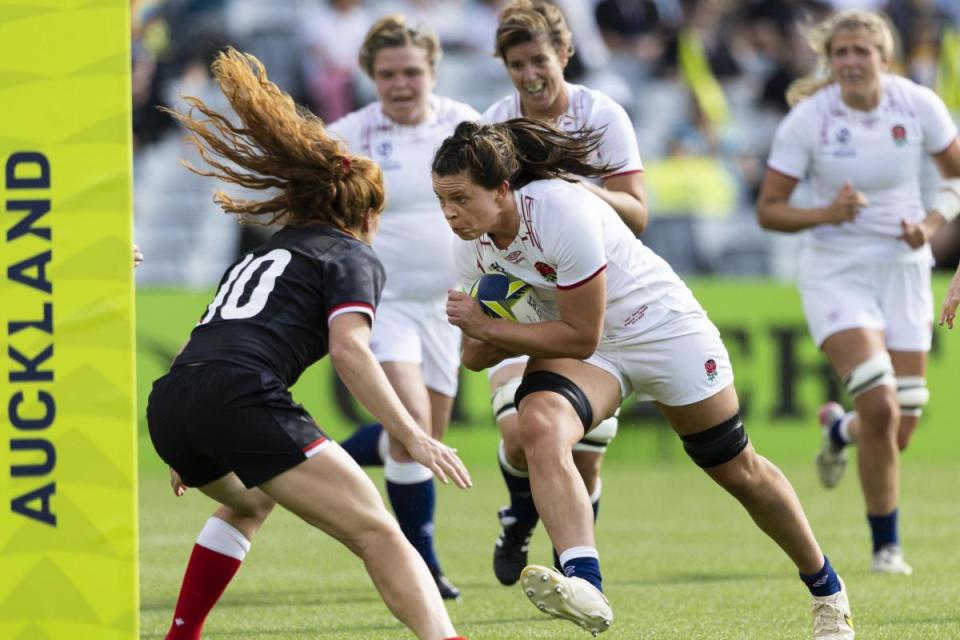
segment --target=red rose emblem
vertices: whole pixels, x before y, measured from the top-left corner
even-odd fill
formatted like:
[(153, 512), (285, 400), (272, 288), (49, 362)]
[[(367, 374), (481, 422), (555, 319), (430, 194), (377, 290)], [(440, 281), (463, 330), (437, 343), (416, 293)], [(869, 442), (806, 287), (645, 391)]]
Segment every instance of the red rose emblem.
[(906, 142), (907, 134), (905, 127), (902, 125), (898, 124), (893, 126), (891, 131), (894, 142), (899, 146)]
[(535, 268), (542, 277), (551, 282), (555, 282), (557, 277), (555, 269), (549, 265), (545, 263), (541, 262), (536, 262), (534, 265)]
[(710, 359), (705, 362), (705, 370), (707, 374), (714, 374), (717, 370), (717, 366), (715, 360)]

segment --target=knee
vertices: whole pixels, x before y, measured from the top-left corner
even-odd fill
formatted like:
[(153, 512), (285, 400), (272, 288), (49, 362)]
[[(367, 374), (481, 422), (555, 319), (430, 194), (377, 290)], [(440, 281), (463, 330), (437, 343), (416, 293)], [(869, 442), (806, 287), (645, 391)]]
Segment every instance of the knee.
[(509, 439), (505, 435), (499, 446), (500, 448), (498, 453), (499, 457), (509, 465), (519, 470), (525, 470), (527, 467), (526, 458), (521, 440), (515, 436)]
[(749, 446), (725, 465), (707, 470), (710, 476), (721, 486), (732, 495), (738, 499), (752, 494), (758, 486), (762, 485), (766, 468), (763, 459)]
[(221, 506), (222, 512), (217, 515), (252, 536), (257, 531), (273, 510), (275, 503), (267, 494), (257, 489), (248, 492), (243, 499), (232, 504)]
[(555, 404), (548, 399), (538, 396), (531, 396), (526, 402), (523, 409), (519, 415), (519, 441), (522, 451), (529, 457), (543, 451), (555, 448), (560, 439), (558, 435), (558, 424), (561, 420)]
[(857, 410), (860, 417), (862, 428), (862, 434), (869, 436), (891, 438), (898, 429), (900, 418), (900, 410), (893, 388), (886, 386), (878, 388), (868, 395), (863, 396), (857, 404)]
[(406, 543), (406, 539), (396, 521), (384, 509), (382, 513), (371, 514), (358, 523), (346, 535), (341, 538), (341, 542), (356, 555), (361, 558), (365, 558), (371, 551), (383, 548), (394, 548), (398, 545)]

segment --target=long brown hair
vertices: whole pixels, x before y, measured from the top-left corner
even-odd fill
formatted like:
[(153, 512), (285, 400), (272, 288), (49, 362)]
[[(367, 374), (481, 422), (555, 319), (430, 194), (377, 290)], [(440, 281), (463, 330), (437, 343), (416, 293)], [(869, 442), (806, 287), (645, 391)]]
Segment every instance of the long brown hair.
[(568, 58), (574, 54), (573, 37), (560, 9), (555, 5), (544, 0), (514, 0), (501, 12), (496, 33), (496, 54), (506, 63), (506, 51), (514, 46), (539, 39), (549, 42), (558, 56), (565, 54)]
[[(196, 97), (184, 96), (191, 109), (185, 114), (168, 111), (191, 133), (190, 139), (213, 170), (205, 171), (183, 162), (192, 172), (256, 190), (276, 189), (280, 192), (266, 200), (237, 200), (218, 190), (213, 199), (224, 211), (265, 224), (280, 222), (287, 225), (303, 225), (315, 222), (323, 222), (352, 233), (362, 228), (368, 210), (379, 215), (384, 205), (383, 177), (379, 166), (368, 158), (351, 154), (327, 133), (322, 121), (302, 107), (270, 81), (262, 64), (253, 56), (228, 48), (218, 55), (212, 66), (213, 73), (243, 126), (238, 126)], [(194, 110), (201, 112), (205, 118), (194, 117)]]
[(616, 170), (618, 166), (594, 164), (592, 159), (600, 146), (603, 130), (584, 129), (571, 134), (539, 121), (527, 118), (517, 118), (500, 123), (484, 125), (472, 122), (461, 122), (451, 136), (446, 138), (436, 153), (432, 165), (433, 174), (442, 177), (467, 172), (472, 181), (487, 189), (494, 189), (506, 180), (514, 190), (536, 180), (549, 179), (568, 179), (571, 174), (587, 177), (604, 176)]
[(786, 95), (787, 103), (792, 106), (837, 80), (830, 68), (830, 62), (832, 42), (837, 32), (842, 30), (851, 31), (862, 29), (870, 33), (884, 61), (893, 64), (896, 51), (896, 41), (894, 30), (886, 17), (881, 14), (862, 10), (846, 10), (838, 13), (813, 27), (807, 37), (810, 46), (817, 53), (818, 59), (817, 69), (809, 75), (794, 81), (788, 88)]

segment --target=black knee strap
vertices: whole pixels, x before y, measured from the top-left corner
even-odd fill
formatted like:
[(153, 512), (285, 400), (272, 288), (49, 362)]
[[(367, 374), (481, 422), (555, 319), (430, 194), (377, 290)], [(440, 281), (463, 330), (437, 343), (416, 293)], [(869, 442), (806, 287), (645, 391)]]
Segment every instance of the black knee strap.
[(525, 375), (515, 394), (514, 400), (515, 406), (519, 408), (521, 400), (532, 392), (549, 391), (559, 394), (568, 400), (576, 411), (584, 426), (585, 432), (592, 427), (593, 413), (591, 405), (585, 394), (573, 381), (561, 375), (547, 371), (539, 370)]
[(698, 433), (681, 437), (686, 452), (699, 467), (706, 468), (717, 466), (733, 459), (747, 446), (748, 438), (744, 429), (740, 414), (738, 413), (719, 425)]

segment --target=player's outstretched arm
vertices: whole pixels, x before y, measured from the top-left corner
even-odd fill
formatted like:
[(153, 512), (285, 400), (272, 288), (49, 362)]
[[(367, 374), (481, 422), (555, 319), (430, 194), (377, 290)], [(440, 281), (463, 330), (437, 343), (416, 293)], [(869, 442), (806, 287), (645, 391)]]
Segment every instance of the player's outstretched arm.
[(360, 313), (345, 313), (334, 317), (330, 324), (329, 353), (334, 367), (346, 386), (357, 399), (384, 427), (389, 433), (400, 441), (414, 460), (427, 467), (444, 483), (452, 480), (460, 489), (472, 486), (470, 475), (455, 450), (432, 438), (423, 432), (401, 402), (369, 347), (370, 327), (368, 317)]

